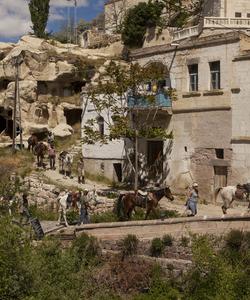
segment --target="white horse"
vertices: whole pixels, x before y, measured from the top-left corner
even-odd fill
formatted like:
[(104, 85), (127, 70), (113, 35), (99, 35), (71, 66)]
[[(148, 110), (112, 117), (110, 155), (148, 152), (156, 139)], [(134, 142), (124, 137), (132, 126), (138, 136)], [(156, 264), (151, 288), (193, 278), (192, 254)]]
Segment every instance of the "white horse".
[(222, 187), (217, 189), (215, 192), (215, 199), (217, 202), (217, 198), (219, 194), (223, 202), (222, 209), (223, 213), (225, 214), (227, 213), (227, 209), (231, 206), (232, 202), (237, 198), (241, 199), (243, 198), (243, 194), (246, 192), (244, 188), (242, 188), (239, 186), (225, 186), (227, 187)]
[[(58, 214), (59, 212), (58, 221), (57, 225), (59, 226), (61, 222), (61, 217), (63, 214), (63, 217), (65, 224), (67, 227), (69, 226), (66, 215), (67, 211), (75, 205), (76, 205), (76, 208), (79, 208), (79, 200), (78, 196), (76, 199), (76, 193), (73, 193), (72, 196), (71, 203), (69, 207), (68, 206), (67, 200), (69, 196), (72, 193), (67, 192), (67, 193), (60, 196), (59, 197), (58, 202), (59, 200), (59, 207)], [(73, 201), (73, 197), (75, 197), (74, 199)]]

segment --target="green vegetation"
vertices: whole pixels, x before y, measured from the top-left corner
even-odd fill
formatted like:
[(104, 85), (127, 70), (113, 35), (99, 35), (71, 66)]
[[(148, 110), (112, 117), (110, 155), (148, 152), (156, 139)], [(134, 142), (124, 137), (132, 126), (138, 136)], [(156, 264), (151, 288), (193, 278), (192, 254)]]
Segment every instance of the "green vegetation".
[(173, 244), (174, 239), (170, 234), (166, 234), (162, 237), (162, 241), (164, 245), (165, 246), (172, 246)]
[(141, 3), (129, 9), (126, 14), (122, 26), (122, 39), (125, 45), (131, 48), (137, 47), (141, 47), (143, 44), (146, 32), (148, 28), (154, 28), (158, 27), (156, 34), (160, 34), (163, 28), (172, 27), (183, 28), (188, 22), (189, 26), (193, 26), (197, 24), (200, 18), (201, 12), (202, 10), (203, 0), (192, 0), (188, 3), (184, 0), (151, 0), (147, 3)]
[(129, 256), (135, 255), (137, 253), (139, 241), (137, 237), (136, 236), (132, 234), (128, 234), (121, 242), (122, 252), (122, 256), (123, 258)]
[(50, 5), (50, 0), (30, 0), (29, 3), (29, 7), (31, 18), (32, 24), (33, 24), (32, 28), (35, 35), (39, 38), (44, 38), (47, 36), (46, 32), (45, 32), (49, 15)]
[(125, 17), (122, 27), (123, 27), (122, 32), (122, 40), (126, 46), (133, 47), (140, 47), (143, 45), (144, 37), (146, 33), (147, 28), (151, 27), (155, 27), (161, 25), (161, 17), (163, 6), (163, 4), (158, 2), (152, 2), (151, 0), (147, 3), (140, 3), (133, 8), (129, 9)]
[[(168, 278), (160, 267), (135, 256), (131, 256), (123, 260), (118, 256), (102, 257), (98, 241), (94, 238), (84, 234), (79, 237), (70, 245), (63, 247), (57, 239), (46, 238), (38, 243), (31, 243), (28, 234), (22, 229), (11, 223), (8, 218), (0, 217), (0, 299), (7, 300), (11, 299), (24, 300), (41, 300), (45, 299), (58, 300), (80, 299), (101, 300), (109, 299), (118, 300), (127, 299), (140, 300), (169, 299), (182, 300), (187, 299), (191, 300), (210, 299), (248, 300), (250, 296), (250, 234), (238, 231), (234, 231), (228, 234), (219, 249), (213, 245), (209, 236), (194, 236), (192, 241), (193, 265), (189, 272), (185, 275), (180, 276), (177, 280), (173, 277)], [(126, 254), (132, 254), (136, 252), (137, 240), (135, 236), (127, 236), (123, 241)], [(164, 247), (162, 239), (155, 239), (153, 243), (158, 254)], [(169, 266), (170, 270), (175, 266)]]
[(157, 257), (161, 256), (164, 250), (165, 246), (163, 242), (160, 238), (154, 238), (151, 243), (150, 252), (151, 256)]

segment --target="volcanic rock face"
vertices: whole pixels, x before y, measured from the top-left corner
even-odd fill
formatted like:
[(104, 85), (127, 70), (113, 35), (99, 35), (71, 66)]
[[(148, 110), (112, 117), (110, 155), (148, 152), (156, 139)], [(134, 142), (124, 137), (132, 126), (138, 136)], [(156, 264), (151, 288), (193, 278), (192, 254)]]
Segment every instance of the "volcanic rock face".
[(55, 134), (62, 136), (69, 135), (74, 131), (67, 124), (67, 119), (64, 113), (66, 104), (70, 104), (70, 109), (81, 109), (80, 93), (82, 88), (96, 73), (106, 60), (115, 55), (112, 51), (98, 49), (94, 50), (88, 49), (83, 49), (75, 45), (65, 45), (55, 41), (39, 39), (32, 36), (25, 36), (16, 44), (10, 44), (0, 43), (0, 133), (4, 128), (4, 121), (7, 115), (6, 123), (10, 119), (14, 107), (15, 91), (15, 82), (17, 67), (17, 63), (19, 67), (19, 93), (21, 109), (22, 124), (24, 135), (28, 135), (31, 133), (41, 133), (55, 128)]

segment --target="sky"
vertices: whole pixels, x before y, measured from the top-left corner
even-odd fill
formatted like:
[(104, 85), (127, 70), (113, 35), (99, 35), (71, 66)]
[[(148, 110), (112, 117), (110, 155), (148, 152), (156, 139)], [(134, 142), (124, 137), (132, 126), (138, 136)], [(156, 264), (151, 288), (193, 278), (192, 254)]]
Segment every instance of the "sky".
[[(21, 36), (31, 32), (31, 25), (30, 16), (29, 12), (28, 5), (29, 0), (0, 0), (0, 42), (17, 42), (20, 37)], [(47, 29), (48, 32), (55, 32), (60, 29), (60, 28), (66, 20), (67, 22), (68, 10), (70, 6), (70, 12), (73, 17), (73, 10), (72, 6), (74, 2), (73, 0), (50, 0), (50, 14)], [(105, 0), (77, 0), (78, 5), (77, 12), (77, 19), (84, 19), (88, 21), (92, 19), (101, 12), (102, 12)]]

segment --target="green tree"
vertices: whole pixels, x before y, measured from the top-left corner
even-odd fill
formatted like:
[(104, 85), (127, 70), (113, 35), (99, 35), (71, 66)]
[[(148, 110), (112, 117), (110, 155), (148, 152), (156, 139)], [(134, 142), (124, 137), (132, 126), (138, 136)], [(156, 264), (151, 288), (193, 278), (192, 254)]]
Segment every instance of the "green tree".
[(147, 3), (140, 3), (127, 11), (124, 21), (122, 25), (122, 39), (125, 45), (131, 47), (140, 47), (142, 46), (147, 28), (151, 27), (155, 27), (161, 25), (161, 17), (163, 6), (163, 4), (158, 2), (152, 2), (151, 0)]
[[(94, 107), (95, 111), (99, 117), (89, 119), (85, 122), (83, 142), (87, 144), (93, 144), (97, 142), (105, 144), (113, 140), (125, 139), (130, 141), (134, 149), (134, 158), (130, 159), (128, 151), (126, 154), (127, 159), (135, 174), (135, 181), (138, 176), (136, 171), (138, 163), (136, 143), (140, 137), (151, 138), (172, 138), (172, 135), (167, 133), (165, 128), (156, 125), (155, 120), (157, 112), (149, 118), (139, 112), (138, 109), (132, 109), (138, 104), (148, 106), (149, 110), (157, 107), (156, 98), (157, 91), (150, 93), (147, 90), (147, 83), (151, 82), (155, 85), (167, 76), (167, 71), (163, 64), (155, 63), (145, 66), (140, 66), (138, 63), (127, 65), (122, 64), (117, 62), (111, 61), (99, 78), (97, 82), (92, 83), (87, 90), (88, 100)], [(108, 129), (103, 132), (99, 127), (104, 125)]]
[(33, 23), (32, 29), (34, 33), (38, 38), (42, 38), (46, 37), (46, 32), (45, 32), (49, 15), (50, 5), (49, 6), (50, 0), (30, 0), (29, 4), (29, 8), (31, 17), (32, 25)]

